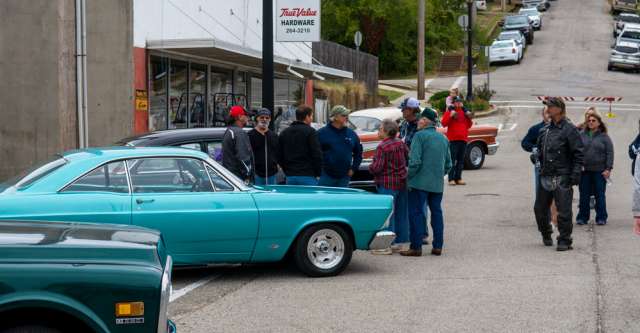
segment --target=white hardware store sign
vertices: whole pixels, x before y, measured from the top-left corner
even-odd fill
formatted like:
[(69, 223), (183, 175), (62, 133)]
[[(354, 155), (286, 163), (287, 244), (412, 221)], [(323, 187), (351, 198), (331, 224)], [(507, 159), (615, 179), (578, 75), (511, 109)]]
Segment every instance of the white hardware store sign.
[(276, 40), (279, 42), (309, 42), (320, 41), (320, 11), (320, 0), (277, 0), (276, 9)]

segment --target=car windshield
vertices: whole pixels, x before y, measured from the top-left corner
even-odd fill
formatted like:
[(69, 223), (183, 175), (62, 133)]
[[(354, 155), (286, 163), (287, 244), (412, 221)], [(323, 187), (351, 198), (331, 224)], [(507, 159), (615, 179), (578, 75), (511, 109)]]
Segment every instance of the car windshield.
[(524, 25), (529, 23), (528, 20), (529, 19), (525, 16), (507, 16), (505, 20), (505, 25)]
[(520, 35), (516, 33), (501, 33), (498, 38), (498, 40), (515, 40), (520, 39)]
[(377, 118), (365, 116), (349, 116), (349, 120), (356, 129), (367, 132), (373, 132), (378, 131), (381, 121)]
[(513, 46), (511, 42), (506, 42), (507, 41), (503, 42), (497, 42), (491, 45), (493, 46), (490, 47), (495, 48), (509, 48)]
[(636, 40), (640, 39), (640, 30), (630, 30), (623, 32), (624, 33), (620, 36), (623, 38), (632, 39)]
[(0, 193), (10, 187), (15, 187), (18, 189), (26, 188), (37, 181), (45, 177), (69, 162), (61, 156), (55, 156), (53, 159), (29, 169), (1, 184), (0, 185)]
[(636, 0), (620, 0), (618, 1), (623, 2), (627, 4), (636, 4)]

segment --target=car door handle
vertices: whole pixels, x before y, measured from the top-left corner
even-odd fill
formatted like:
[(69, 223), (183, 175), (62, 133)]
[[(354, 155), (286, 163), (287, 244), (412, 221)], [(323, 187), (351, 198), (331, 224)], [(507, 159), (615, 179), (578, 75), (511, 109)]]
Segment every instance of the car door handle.
[(154, 199), (142, 199), (138, 198), (137, 200), (136, 198), (136, 203), (139, 204), (148, 203), (152, 203), (156, 200)]

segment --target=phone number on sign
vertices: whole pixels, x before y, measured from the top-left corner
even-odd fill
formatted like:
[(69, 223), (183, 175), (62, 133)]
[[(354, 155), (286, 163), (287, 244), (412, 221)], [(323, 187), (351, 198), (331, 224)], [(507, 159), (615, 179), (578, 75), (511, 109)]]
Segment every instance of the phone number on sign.
[(284, 31), (288, 34), (294, 34), (307, 33), (311, 33), (311, 29), (309, 28), (288, 28)]

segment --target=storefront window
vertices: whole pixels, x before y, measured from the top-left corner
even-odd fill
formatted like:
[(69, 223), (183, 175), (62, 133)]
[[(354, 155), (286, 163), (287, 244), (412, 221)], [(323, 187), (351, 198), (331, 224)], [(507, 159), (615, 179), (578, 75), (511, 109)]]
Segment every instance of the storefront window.
[(182, 128), (186, 128), (187, 126), (188, 109), (187, 100), (187, 84), (188, 80), (187, 69), (188, 67), (186, 62), (175, 60), (172, 59), (170, 65), (170, 77), (169, 106), (169, 129)]
[(235, 81), (233, 89), (233, 93), (237, 95), (246, 95), (247, 93), (247, 73), (245, 72), (237, 72), (235, 76)]
[(232, 71), (218, 68), (212, 67), (210, 73), (210, 80), (211, 84), (209, 92), (210, 99), (209, 108), (208, 126), (218, 127), (225, 126), (225, 117), (227, 112), (232, 103)]
[(167, 58), (152, 56), (150, 60), (150, 78), (149, 109), (149, 131), (163, 130), (167, 128)]
[(251, 100), (250, 109), (252, 110), (256, 110), (262, 107), (262, 79), (257, 77), (252, 77), (251, 80), (251, 91), (250, 102)]
[(190, 83), (189, 102), (190, 116), (189, 120), (190, 122), (189, 127), (205, 127), (205, 103), (207, 75), (207, 69), (206, 65), (196, 64), (192, 63), (190, 73)]

